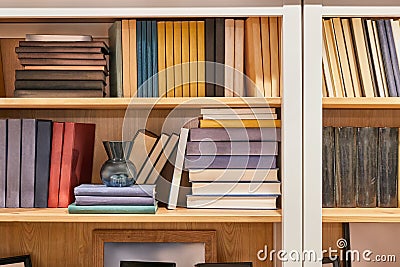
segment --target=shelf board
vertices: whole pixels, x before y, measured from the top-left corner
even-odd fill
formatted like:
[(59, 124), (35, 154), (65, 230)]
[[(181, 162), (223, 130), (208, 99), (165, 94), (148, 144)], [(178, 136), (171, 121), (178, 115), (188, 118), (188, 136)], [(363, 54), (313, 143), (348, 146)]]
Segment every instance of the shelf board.
[(8, 208), (4, 208), (0, 210), (0, 222), (95, 222), (119, 222), (123, 223), (142, 222), (162, 223), (167, 222), (202, 222), (206, 223), (211, 222), (230, 222), (253, 223), (281, 222), (281, 210), (201, 210), (180, 208), (175, 210), (168, 210), (165, 208), (159, 208), (156, 215), (142, 214), (68, 214), (67, 208), (30, 208), (32, 209), (22, 208), (14, 209)]
[(163, 109), (169, 109), (177, 107), (192, 108), (217, 107), (250, 107), (280, 107), (281, 103), (281, 98), (270, 98), (248, 97), (242, 98), (238, 97), (192, 98), (184, 98), (0, 98), (0, 109), (125, 109), (130, 105), (136, 109), (144, 109), (148, 108)]
[(400, 208), (324, 208), (322, 212), (322, 221), (331, 223), (342, 222), (400, 222)]
[(400, 97), (377, 97), (369, 98), (365, 97), (349, 98), (338, 98), (324, 97), (322, 100), (323, 108), (328, 109), (400, 109)]

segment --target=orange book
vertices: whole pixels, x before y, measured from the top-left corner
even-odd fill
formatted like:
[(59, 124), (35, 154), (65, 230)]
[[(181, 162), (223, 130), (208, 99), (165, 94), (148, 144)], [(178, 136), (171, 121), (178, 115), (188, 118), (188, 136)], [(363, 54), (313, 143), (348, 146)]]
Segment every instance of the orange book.
[(234, 65), (235, 65), (234, 61), (235, 57), (235, 23), (234, 19), (226, 19), (225, 22), (225, 75), (224, 73), (225, 79), (225, 96), (228, 97), (233, 97), (234, 83)]
[(182, 28), (182, 22), (178, 21), (174, 21), (173, 24), (173, 37), (174, 59), (174, 66), (175, 88), (175, 97), (181, 97), (183, 96), (182, 75)]
[(158, 74), (159, 96), (161, 97), (166, 97), (167, 89), (167, 82), (166, 61), (166, 23), (163, 21), (159, 21), (158, 23), (157, 21), (158, 43)]
[(129, 62), (130, 72), (130, 96), (133, 97), (137, 97), (137, 53), (136, 55), (137, 50), (136, 46), (137, 42), (136, 37), (136, 20), (129, 20), (129, 37), (130, 49), (129, 54), (130, 58)]
[(189, 83), (190, 79), (189, 74), (190, 76), (189, 65), (189, 35), (189, 22), (187, 21), (182, 21), (182, 52), (181, 50), (182, 56), (182, 81), (183, 97), (188, 97), (190, 96), (189, 89)]
[(254, 82), (250, 84), (246, 84), (246, 90), (247, 88), (246, 96), (264, 96), (263, 81), (262, 58), (261, 44), (261, 40), (260, 17), (251, 17), (245, 20), (245, 69), (246, 75)]
[(130, 78), (130, 40), (129, 21), (127, 20), (122, 20), (122, 48), (123, 80), (123, 96), (126, 97), (131, 97)]
[(271, 58), (270, 37), (270, 33), (269, 18), (267, 17), (262, 17), (261, 20), (261, 29), (262, 49), (263, 67), (264, 89), (264, 96), (267, 97), (271, 97), (272, 95), (272, 90), (271, 69)]
[(197, 24), (197, 38), (198, 44), (197, 42), (198, 54), (198, 96), (201, 97), (205, 97), (205, 25), (204, 21), (198, 21)]
[(198, 76), (197, 78), (198, 70), (198, 58), (197, 51), (198, 53), (197, 42), (197, 22), (195, 21), (190, 21), (189, 24), (189, 42), (190, 46), (189, 51), (189, 59), (190, 63), (189, 68), (189, 80), (190, 82), (189, 87), (189, 91), (190, 97), (197, 97), (198, 95), (197, 91), (198, 89), (197, 82)]
[(244, 34), (245, 36), (244, 29), (244, 20), (242, 19), (236, 19), (235, 22), (235, 41), (234, 58), (235, 56), (234, 62), (234, 66), (235, 70), (234, 75), (234, 95), (237, 96), (245, 96), (244, 83)]
[(280, 81), (280, 72), (279, 67), (280, 69), (279, 58), (279, 47), (278, 18), (276, 17), (270, 17), (269, 19), (270, 35), (270, 53), (271, 59), (270, 63), (271, 75), (271, 96), (274, 97), (279, 97), (280, 93), (279, 85)]
[(166, 40), (165, 46), (166, 62), (166, 67), (167, 93), (167, 97), (174, 97), (175, 95), (174, 89), (175, 85), (174, 64), (174, 35), (173, 22), (169, 21), (168, 20), (165, 24)]
[(59, 199), (60, 178), (61, 174), (61, 164), (63, 144), (64, 132), (64, 122), (53, 122), (52, 142), (51, 149), (51, 153), (50, 176), (49, 181), (48, 204), (48, 208), (57, 208)]

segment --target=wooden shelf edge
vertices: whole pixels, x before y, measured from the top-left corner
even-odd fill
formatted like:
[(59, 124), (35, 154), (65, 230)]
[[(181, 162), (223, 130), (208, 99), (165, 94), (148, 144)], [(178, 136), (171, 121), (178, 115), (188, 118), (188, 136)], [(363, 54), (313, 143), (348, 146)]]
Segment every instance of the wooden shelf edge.
[(328, 223), (354, 222), (400, 222), (400, 208), (324, 208), (322, 212), (322, 221)]
[(363, 97), (353, 98), (336, 98), (324, 97), (322, 100), (322, 104), (324, 109), (400, 109), (400, 97), (388, 97), (382, 98), (378, 97), (370, 98)]
[(243, 97), (245, 98), (235, 97), (215, 97), (211, 98), (207, 97), (205, 98), (121, 98), (0, 98), (0, 109), (126, 109), (129, 105), (136, 109), (144, 109), (148, 108), (161, 109), (170, 109), (178, 106), (186, 108), (220, 107), (250, 107), (281, 107), (281, 98)]
[(130, 222), (157, 222), (161, 223), (174, 222), (214, 222), (227, 222), (256, 223), (281, 222), (281, 210), (197, 210), (181, 208), (174, 210), (168, 210), (165, 208), (159, 208), (156, 215), (146, 214), (68, 214), (67, 208), (31, 208), (33, 209), (20, 208), (16, 209), (4, 208), (0, 210), (0, 222), (91, 222), (95, 223), (100, 222)]

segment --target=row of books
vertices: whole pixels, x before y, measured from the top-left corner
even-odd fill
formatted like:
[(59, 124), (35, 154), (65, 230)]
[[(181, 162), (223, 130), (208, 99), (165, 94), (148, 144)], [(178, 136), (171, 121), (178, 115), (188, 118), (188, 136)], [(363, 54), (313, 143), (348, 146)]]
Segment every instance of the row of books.
[(323, 127), (323, 158), (322, 162), (323, 184), (322, 194), (324, 207), (398, 207), (398, 164), (399, 142), (399, 128), (352, 127)]
[(92, 168), (95, 132), (95, 124), (89, 124), (66, 122), (54, 122), (47, 120), (25, 119), (1, 119), (0, 124), (0, 207), (15, 208), (21, 207), (25, 208), (66, 207), (73, 201), (73, 188), (81, 183), (90, 183), (92, 175)]
[(24, 69), (15, 71), (15, 88), (14, 95), (17, 97), (104, 97), (108, 73), (106, 56), (109, 52), (108, 46), (103, 42), (93, 41), (91, 36), (42, 35), (27, 35), (26, 41), (19, 41), (19, 47), (16, 47), (16, 52), (20, 63)]
[[(109, 31), (111, 55), (110, 59), (111, 77), (111, 91), (116, 93), (118, 97), (154, 97), (253, 96), (279, 97), (281, 84), (280, 77), (281, 56), (280, 41), (281, 20), (276, 17), (254, 17), (246, 19), (207, 18), (202, 20), (184, 21), (136, 20), (125, 20), (114, 22)], [(243, 73), (248, 75), (250, 79), (245, 78)]]
[(399, 66), (400, 44), (400, 25), (399, 20), (385, 19), (343, 18), (323, 19), (323, 95), (327, 97), (396, 97), (400, 96), (400, 71)]

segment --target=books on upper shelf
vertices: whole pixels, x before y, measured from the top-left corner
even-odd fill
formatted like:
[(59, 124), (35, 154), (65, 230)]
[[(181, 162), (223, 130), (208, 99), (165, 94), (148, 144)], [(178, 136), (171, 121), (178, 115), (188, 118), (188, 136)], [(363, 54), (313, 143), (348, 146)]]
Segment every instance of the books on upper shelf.
[(323, 149), (322, 172), (323, 181), (322, 198), (324, 207), (398, 207), (398, 164), (399, 142), (399, 128), (352, 127), (323, 127)]
[(346, 18), (331, 18), (323, 20), (323, 56), (322, 60), (323, 70), (323, 95), (329, 97), (396, 97), (400, 96), (400, 71), (399, 66), (400, 44), (400, 20), (392, 19)]
[(18, 55), (19, 62), (23, 66), (23, 70), (16, 70), (15, 75), (15, 87), (14, 96), (19, 97), (102, 97), (106, 95), (106, 88), (108, 75), (107, 58), (109, 48), (104, 42), (92, 41), (91, 36), (47, 35), (27, 35), (26, 41), (19, 41), (19, 46), (15, 50)]

